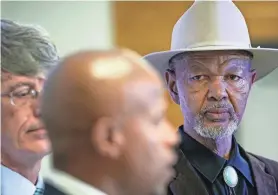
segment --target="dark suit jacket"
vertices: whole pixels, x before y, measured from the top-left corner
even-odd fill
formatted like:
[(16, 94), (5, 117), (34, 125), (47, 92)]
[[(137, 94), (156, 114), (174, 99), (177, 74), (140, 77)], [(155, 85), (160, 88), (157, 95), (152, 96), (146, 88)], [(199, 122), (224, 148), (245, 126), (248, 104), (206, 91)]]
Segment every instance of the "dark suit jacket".
[[(178, 149), (179, 159), (175, 167), (176, 172), (176, 176), (170, 183), (168, 190), (168, 195), (210, 195), (206, 189), (205, 185), (194, 168), (189, 162), (184, 154)], [(249, 153), (246, 154), (251, 165), (252, 170), (258, 195), (278, 195), (278, 163), (274, 161)]]
[(46, 181), (45, 184), (45, 188), (44, 195), (68, 195), (58, 189), (52, 185), (50, 184)]

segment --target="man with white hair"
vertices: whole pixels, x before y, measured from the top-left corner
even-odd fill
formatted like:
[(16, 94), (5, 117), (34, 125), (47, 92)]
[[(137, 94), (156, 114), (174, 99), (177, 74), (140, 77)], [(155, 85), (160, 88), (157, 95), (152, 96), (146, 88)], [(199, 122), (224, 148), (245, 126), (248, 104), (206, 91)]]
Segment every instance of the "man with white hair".
[(40, 118), (40, 107), (39, 102), (42, 86), (44, 82), (46, 74), (57, 62), (59, 58), (55, 46), (49, 39), (49, 37), (33, 26), (21, 25), (9, 20), (1, 19), (1, 105), (2, 109), (1, 116), (1, 181), (2, 186), (1, 195), (42, 195), (44, 186), (43, 182), (39, 175), (41, 165), (41, 161), (50, 151), (50, 143), (46, 132)]
[(192, 6), (183, 14), (174, 27), (172, 37), (171, 51), (164, 51), (150, 54), (144, 57), (158, 68), (165, 77), (168, 90), (173, 101), (179, 105), (184, 117), (184, 124), (178, 129), (182, 137), (182, 142), (178, 150), (180, 157), (175, 167), (177, 175), (169, 185), (169, 195), (206, 195), (210, 194), (233, 195), (253, 194), (264, 195), (278, 195), (278, 163), (268, 159), (246, 152), (237, 142), (233, 135), (238, 127), (243, 115), (251, 88), (254, 82), (260, 79), (278, 67), (278, 49), (252, 48), (246, 23), (242, 14), (232, 1), (195, 1)]

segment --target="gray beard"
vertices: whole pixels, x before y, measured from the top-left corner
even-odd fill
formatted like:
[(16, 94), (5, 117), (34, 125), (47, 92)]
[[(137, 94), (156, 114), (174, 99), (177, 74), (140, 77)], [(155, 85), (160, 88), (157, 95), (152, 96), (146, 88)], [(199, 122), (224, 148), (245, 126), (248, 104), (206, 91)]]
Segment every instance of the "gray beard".
[[(209, 108), (206, 108), (201, 112), (202, 114), (199, 113), (195, 118), (194, 123), (194, 130), (201, 136), (205, 138), (209, 138), (214, 140), (219, 139), (220, 139), (231, 136), (232, 135), (235, 133), (238, 127), (239, 123), (239, 119), (236, 114), (236, 113), (231, 111), (231, 117), (228, 127), (219, 126), (207, 127), (204, 125), (205, 117), (203, 113)], [(217, 105), (217, 104), (212, 107), (220, 107), (222, 106), (221, 104)]]

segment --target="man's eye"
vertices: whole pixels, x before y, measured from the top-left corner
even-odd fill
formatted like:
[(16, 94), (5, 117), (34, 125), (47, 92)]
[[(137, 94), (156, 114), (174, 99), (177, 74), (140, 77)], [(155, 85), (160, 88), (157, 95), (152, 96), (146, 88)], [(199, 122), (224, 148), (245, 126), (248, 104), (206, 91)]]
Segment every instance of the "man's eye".
[(205, 76), (203, 75), (198, 75), (190, 78), (192, 79), (190, 80), (196, 80), (197, 81), (205, 79)]
[(233, 81), (238, 81), (242, 78), (236, 75), (229, 75), (228, 78)]
[(29, 91), (20, 91), (22, 92), (17, 92), (13, 94), (15, 97), (20, 97), (18, 98), (23, 97), (24, 97), (28, 95), (29, 93)]
[(25, 88), (15, 90), (13, 93), (14, 98), (15, 97), (19, 97), (18, 98), (24, 97), (30, 94), (30, 88), (26, 87), (23, 87)]

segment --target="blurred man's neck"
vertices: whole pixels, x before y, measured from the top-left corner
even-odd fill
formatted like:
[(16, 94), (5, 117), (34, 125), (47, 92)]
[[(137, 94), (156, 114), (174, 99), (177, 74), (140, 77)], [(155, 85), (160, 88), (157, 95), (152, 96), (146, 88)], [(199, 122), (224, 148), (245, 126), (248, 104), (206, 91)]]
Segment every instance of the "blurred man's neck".
[(41, 160), (37, 161), (33, 163), (23, 163), (21, 164), (12, 160), (9, 158), (5, 158), (2, 153), (1, 160), (1, 164), (17, 173), (21, 175), (30, 181), (34, 184), (36, 184), (38, 177), (41, 165)]
[[(99, 160), (98, 157), (94, 157), (92, 154), (86, 153), (85, 151), (77, 155), (75, 154), (74, 156), (68, 155), (63, 155), (67, 157), (66, 164), (54, 158), (54, 167), (59, 170), (64, 172), (76, 178), (107, 194), (120, 195), (131, 194), (124, 191), (128, 189), (127, 188), (126, 183), (120, 186), (120, 182), (114, 178), (114, 174), (111, 170), (113, 166), (110, 164), (106, 164), (104, 160)], [(118, 169), (117, 172), (121, 172)]]

